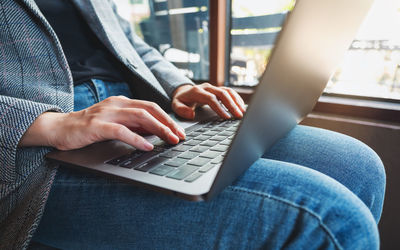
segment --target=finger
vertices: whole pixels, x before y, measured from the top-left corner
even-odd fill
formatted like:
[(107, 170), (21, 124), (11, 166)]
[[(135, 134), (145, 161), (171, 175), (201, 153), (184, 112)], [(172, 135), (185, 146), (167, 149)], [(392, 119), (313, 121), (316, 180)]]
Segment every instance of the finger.
[(232, 114), (237, 118), (241, 118), (243, 117), (243, 113), (242, 112), (238, 106), (232, 98), (228, 91), (224, 90), (224, 89), (213, 86), (209, 86), (211, 87), (207, 87), (204, 89), (214, 94), (218, 97), (218, 99), (222, 101), (223, 104), (230, 112)]
[(201, 103), (202, 104), (207, 104), (221, 117), (225, 119), (229, 119), (232, 117), (231, 116), (220, 103), (215, 95), (203, 89), (201, 89), (194, 95), (194, 99)]
[(157, 119), (152, 116), (147, 110), (140, 108), (130, 108), (102, 107), (102, 112), (107, 115), (104, 119), (106, 121), (123, 125), (134, 130), (137, 128), (142, 128), (147, 131), (158, 136), (164, 140), (172, 144), (175, 144), (179, 142), (179, 139), (176, 134), (172, 132), (170, 128), (162, 123)]
[(127, 107), (132, 108), (141, 108), (146, 110), (162, 123), (167, 126), (181, 139), (185, 139), (185, 133), (184, 129), (179, 126), (172, 118), (155, 103), (147, 101), (129, 99), (129, 98), (122, 96), (113, 96), (104, 100), (115, 106), (123, 108)]
[(161, 138), (165, 141), (172, 144), (176, 144), (179, 142), (179, 138), (172, 132), (170, 128), (162, 123), (154, 117), (147, 111), (143, 109), (137, 108), (130, 108), (126, 109), (129, 115), (124, 115), (125, 119), (129, 119), (126, 121), (129, 122), (131, 126), (138, 126), (157, 136)]
[(244, 112), (246, 111), (246, 107), (244, 102), (240, 95), (234, 90), (230, 88), (226, 87), (221, 87), (224, 89), (229, 93), (237, 105), (238, 105), (242, 112)]
[(185, 104), (176, 99), (172, 102), (172, 108), (175, 113), (182, 117), (186, 119), (193, 120), (195, 116), (195, 109), (194, 105), (193, 107), (188, 106)]
[(133, 146), (138, 149), (141, 150), (145, 151), (149, 151), (153, 149), (153, 145), (142, 137), (133, 132), (123, 125), (114, 123), (104, 123), (100, 129), (101, 131), (101, 136), (105, 139), (107, 139), (118, 140)]
[(179, 138), (183, 140), (186, 137), (184, 129), (177, 124), (170, 116), (155, 103), (146, 101), (136, 101), (135, 104), (136, 107), (145, 109), (147, 111), (154, 117), (162, 123), (171, 129), (171, 131), (175, 133)]

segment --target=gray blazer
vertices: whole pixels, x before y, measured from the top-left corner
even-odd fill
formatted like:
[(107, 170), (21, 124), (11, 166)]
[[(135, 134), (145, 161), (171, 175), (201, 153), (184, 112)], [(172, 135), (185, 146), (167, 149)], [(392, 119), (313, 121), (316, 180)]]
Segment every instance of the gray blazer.
[[(73, 111), (73, 84), (70, 70), (60, 43), (55, 33), (33, 0), (6, 0), (0, 2), (0, 168), (0, 249), (26, 248), (33, 233), (38, 224), (58, 166), (50, 166), (44, 159), (44, 154), (52, 149), (44, 147), (17, 148), (18, 143), (24, 133), (37, 117), (45, 111), (69, 112)], [(135, 95), (141, 98), (157, 102), (165, 109), (170, 108), (170, 96), (177, 87), (192, 82), (184, 76), (172, 65), (168, 62), (154, 49), (150, 47), (131, 31), (129, 24), (117, 15), (112, 2), (108, 0), (71, 0), (83, 15), (93, 31), (118, 60), (126, 67), (132, 79), (136, 79), (136, 82), (129, 82), (132, 86)]]

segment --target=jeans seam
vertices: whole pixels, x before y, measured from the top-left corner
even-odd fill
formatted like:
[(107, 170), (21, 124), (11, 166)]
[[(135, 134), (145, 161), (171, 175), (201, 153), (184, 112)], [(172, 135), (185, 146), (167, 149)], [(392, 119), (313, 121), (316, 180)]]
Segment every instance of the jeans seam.
[(304, 210), (305, 212), (309, 214), (313, 217), (318, 221), (320, 226), (324, 232), (328, 235), (328, 237), (333, 243), (336, 248), (341, 250), (343, 249), (340, 245), (340, 244), (337, 240), (334, 235), (329, 229), (327, 225), (326, 225), (318, 214), (311, 210), (307, 208), (297, 204), (291, 203), (290, 201), (268, 194), (261, 192), (256, 191), (241, 187), (229, 186), (230, 189), (235, 192), (240, 192), (250, 194), (261, 197), (265, 199), (271, 199), (289, 206), (300, 210)]

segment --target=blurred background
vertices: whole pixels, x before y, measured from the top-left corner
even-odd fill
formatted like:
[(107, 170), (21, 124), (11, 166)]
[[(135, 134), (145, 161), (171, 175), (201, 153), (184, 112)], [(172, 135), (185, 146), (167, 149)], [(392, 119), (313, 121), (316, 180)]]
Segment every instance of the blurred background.
[[(129, 20), (137, 33), (147, 42), (156, 48), (169, 60), (181, 69), (183, 73), (195, 80), (202, 80), (207, 81), (209, 77), (209, 0), (116, 0), (120, 15)], [(400, 100), (400, 0), (378, 0), (374, 5), (368, 17), (364, 23), (341, 64), (331, 79), (325, 91), (327, 93), (351, 95), (382, 98)], [(229, 78), (226, 85), (250, 87), (255, 86), (266, 65), (277, 34), (287, 12), (291, 10), (295, 4), (295, 0), (271, 0), (267, 1), (251, 0), (231, 0), (231, 10), (227, 12), (231, 16), (230, 31), (230, 43), (228, 51), (230, 60)]]

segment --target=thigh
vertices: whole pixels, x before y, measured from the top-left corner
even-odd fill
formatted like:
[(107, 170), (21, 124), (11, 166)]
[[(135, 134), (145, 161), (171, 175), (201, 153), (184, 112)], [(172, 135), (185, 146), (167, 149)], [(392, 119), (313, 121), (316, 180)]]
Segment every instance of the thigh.
[(333, 178), (341, 183), (361, 198), (364, 202), (371, 210), (377, 221), (379, 220), (382, 210), (386, 179), (385, 172), (382, 162), (375, 152), (363, 143), (351, 137), (335, 132), (317, 128), (298, 125), (290, 133), (275, 144), (269, 151), (264, 154), (264, 158), (293, 163), (316, 170)]
[(379, 242), (376, 224), (369, 210), (352, 192), (336, 181), (316, 171), (293, 164), (272, 160), (260, 159), (237, 181), (212, 200), (207, 202), (191, 202), (139, 188), (110, 179), (63, 168), (59, 170), (34, 240), (52, 246), (63, 249), (279, 249), (283, 248), (290, 249), (351, 249), (356, 247), (362, 249), (377, 249)]

